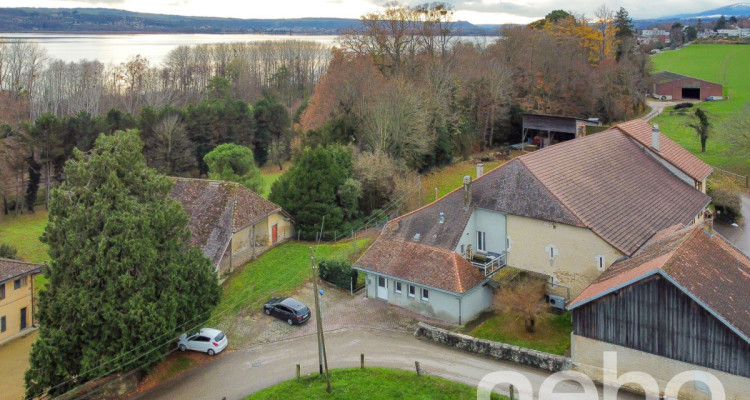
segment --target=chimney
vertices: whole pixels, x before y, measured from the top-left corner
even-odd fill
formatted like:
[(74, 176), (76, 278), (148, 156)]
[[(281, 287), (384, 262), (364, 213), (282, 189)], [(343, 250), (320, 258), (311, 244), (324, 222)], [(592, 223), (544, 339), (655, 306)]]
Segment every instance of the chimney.
[(658, 125), (654, 125), (652, 129), (652, 143), (651, 147), (658, 152), (660, 152), (660, 137), (661, 133), (659, 129)]
[(707, 209), (706, 209), (703, 214), (704, 218), (703, 227), (703, 231), (710, 237), (712, 237), (714, 233), (713, 224), (713, 215), (711, 211)]
[(476, 178), (478, 178), (484, 174), (484, 164), (482, 163), (478, 163), (476, 166)]
[(471, 203), (471, 187), (472, 179), (470, 175), (466, 175), (463, 179), (464, 195), (464, 208), (468, 208)]

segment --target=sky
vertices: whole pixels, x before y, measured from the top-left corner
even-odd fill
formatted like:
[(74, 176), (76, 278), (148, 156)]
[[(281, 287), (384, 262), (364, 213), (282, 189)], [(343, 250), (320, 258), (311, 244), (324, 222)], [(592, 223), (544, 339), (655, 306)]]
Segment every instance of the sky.
[[(357, 18), (366, 13), (378, 10), (385, 1), (351, 0), (0, 0), (0, 7), (47, 7), (58, 8), (91, 7), (114, 8), (140, 12), (200, 16), (244, 18), (285, 18), (324, 17)], [(732, 4), (740, 1), (714, 0), (662, 0), (658, 1), (628, 0), (611, 1), (567, 0), (455, 0), (450, 2), (456, 8), (456, 19), (478, 24), (526, 23), (539, 19), (552, 10), (561, 9), (593, 17), (594, 11), (603, 4), (614, 10), (624, 7), (633, 18), (641, 19), (704, 11)], [(420, 1), (402, 1), (402, 3), (412, 5), (429, 2), (429, 0)]]

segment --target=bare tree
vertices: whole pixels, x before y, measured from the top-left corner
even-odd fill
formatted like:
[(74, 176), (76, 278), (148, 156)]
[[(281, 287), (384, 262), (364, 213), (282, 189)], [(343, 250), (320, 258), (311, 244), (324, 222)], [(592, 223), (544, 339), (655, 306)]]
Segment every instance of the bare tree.
[(494, 298), (494, 308), (500, 311), (516, 314), (524, 318), (524, 325), (527, 332), (531, 333), (535, 332), (536, 321), (540, 313), (547, 307), (543, 300), (545, 292), (545, 281), (529, 277), (522, 277), (515, 281), (505, 285), (501, 288), (500, 293)]
[(154, 131), (153, 136), (144, 138), (145, 146), (145, 156), (150, 166), (154, 167), (161, 172), (168, 175), (175, 175), (187, 170), (195, 165), (195, 159), (192, 153), (193, 145), (187, 135), (184, 124), (180, 119), (179, 115), (171, 114), (165, 116), (157, 125)]

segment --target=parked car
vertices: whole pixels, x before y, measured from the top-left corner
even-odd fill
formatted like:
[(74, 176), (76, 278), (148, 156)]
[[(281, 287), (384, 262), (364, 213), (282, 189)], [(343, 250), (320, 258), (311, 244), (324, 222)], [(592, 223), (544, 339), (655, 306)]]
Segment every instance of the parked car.
[(266, 302), (263, 307), (264, 311), (267, 315), (272, 315), (280, 319), (285, 321), (290, 325), (299, 325), (309, 320), (311, 316), (311, 311), (306, 305), (292, 298), (273, 298)]
[(207, 353), (210, 356), (217, 354), (224, 350), (228, 344), (228, 340), (224, 332), (220, 330), (211, 328), (203, 328), (197, 333), (189, 336), (186, 334), (182, 334), (178, 340), (178, 349), (182, 351), (191, 350)]

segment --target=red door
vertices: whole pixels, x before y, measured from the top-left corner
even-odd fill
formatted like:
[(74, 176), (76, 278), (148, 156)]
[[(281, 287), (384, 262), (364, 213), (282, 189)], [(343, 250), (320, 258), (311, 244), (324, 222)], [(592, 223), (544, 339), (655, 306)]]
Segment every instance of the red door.
[(277, 241), (278, 232), (277, 228), (277, 224), (274, 224), (272, 227), (272, 244), (275, 244)]

